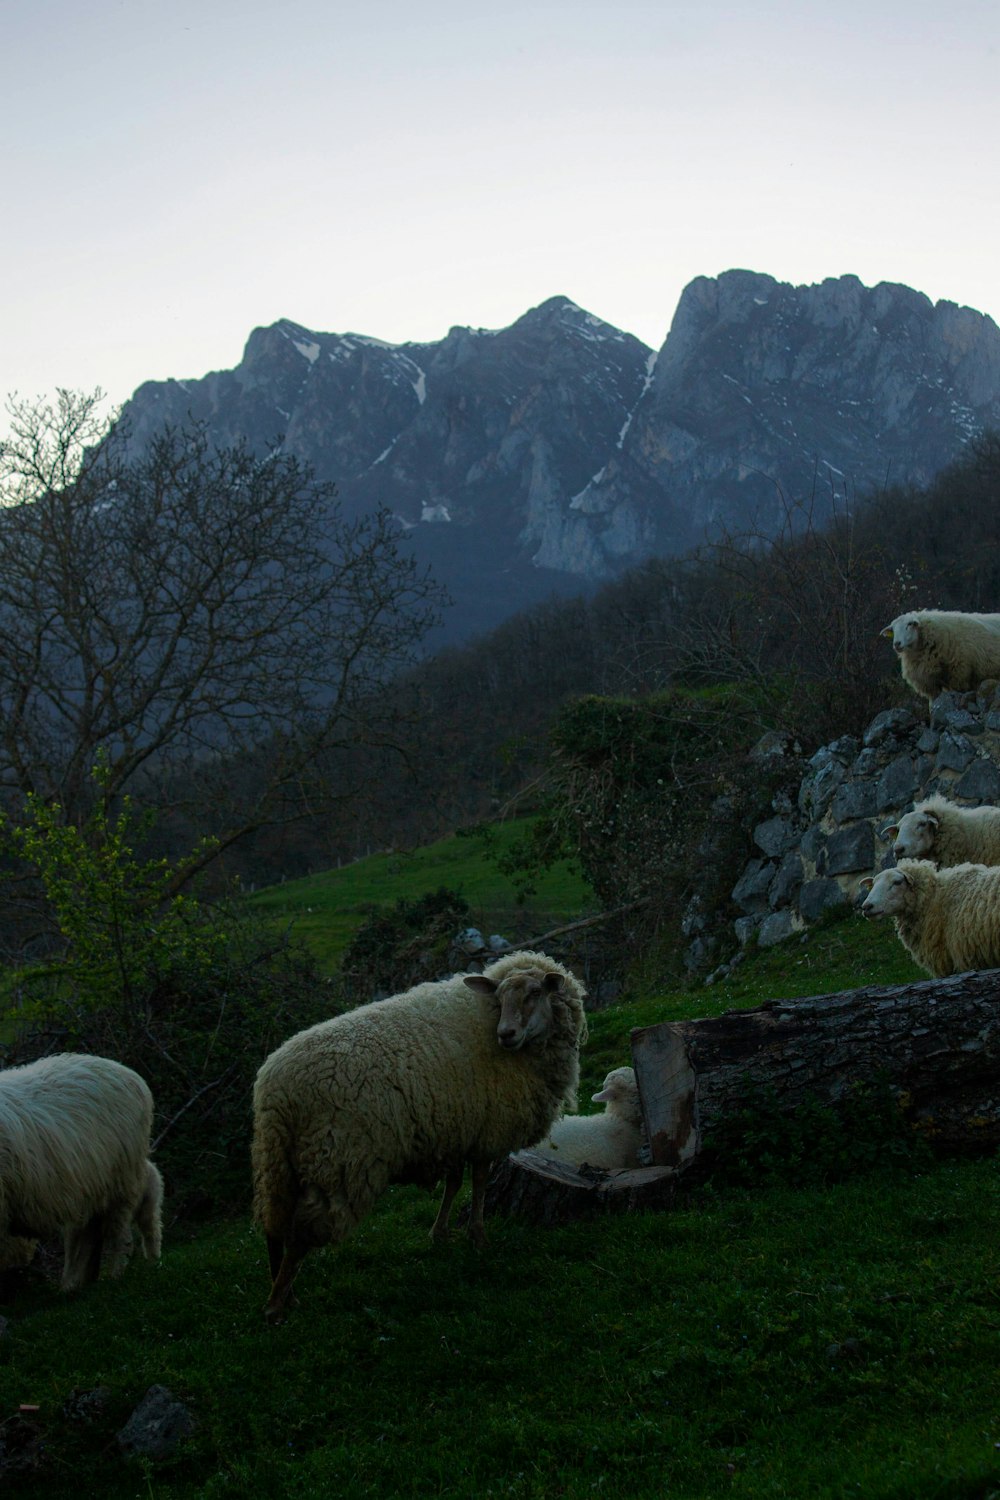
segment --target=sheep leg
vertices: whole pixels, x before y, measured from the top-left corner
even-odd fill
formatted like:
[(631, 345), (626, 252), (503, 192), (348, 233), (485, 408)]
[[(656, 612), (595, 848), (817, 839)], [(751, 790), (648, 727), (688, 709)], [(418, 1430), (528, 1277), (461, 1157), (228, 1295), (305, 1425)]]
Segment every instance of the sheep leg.
[(460, 1163), (457, 1167), (450, 1168), (446, 1173), (445, 1185), (436, 1219), (430, 1233), (431, 1240), (438, 1243), (448, 1238), (450, 1214), (454, 1200), (461, 1187), (464, 1175), (464, 1164)]
[[(287, 1309), (295, 1304), (292, 1288), (297, 1271), (310, 1246), (304, 1240), (292, 1240), (285, 1243), (277, 1272), (273, 1277), (270, 1295), (264, 1311), (265, 1319), (268, 1324), (275, 1326), (283, 1322)], [(271, 1255), (270, 1238), (268, 1248)]]
[(64, 1236), (64, 1263), (61, 1281), (62, 1290), (69, 1292), (97, 1280), (99, 1276), (103, 1243), (103, 1215), (95, 1214), (84, 1227), (66, 1229)]
[(477, 1249), (484, 1249), (487, 1243), (484, 1226), (484, 1206), (486, 1186), (492, 1165), (492, 1161), (473, 1161), (472, 1166), (472, 1194), (468, 1232), (470, 1240)]

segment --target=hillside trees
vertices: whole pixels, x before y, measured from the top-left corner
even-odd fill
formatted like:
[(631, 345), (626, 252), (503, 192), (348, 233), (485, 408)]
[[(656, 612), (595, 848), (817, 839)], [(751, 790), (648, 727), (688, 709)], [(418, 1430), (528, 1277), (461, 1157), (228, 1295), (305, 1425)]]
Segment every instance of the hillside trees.
[(203, 426), (164, 430), (137, 456), (126, 455), (127, 434), (98, 415), (98, 396), (62, 391), (54, 405), (10, 401), (11, 437), (0, 447), (0, 794), (9, 810), (30, 794), (58, 806), (66, 822), (85, 826), (94, 792), (93, 766), (102, 758), (101, 796), (109, 808), (126, 792), (161, 809), (160, 826), (199, 850), (179, 869), (178, 880), (255, 829), (313, 815), (357, 795), (367, 776), (365, 757), (338, 751), (393, 743), (399, 734), (398, 709), (381, 691), (413, 654), (444, 600), (440, 588), (397, 550), (394, 523), (384, 510), (351, 520), (342, 513), (332, 485), (316, 483), (309, 468), (278, 450), (259, 460), (243, 443), (215, 449)]

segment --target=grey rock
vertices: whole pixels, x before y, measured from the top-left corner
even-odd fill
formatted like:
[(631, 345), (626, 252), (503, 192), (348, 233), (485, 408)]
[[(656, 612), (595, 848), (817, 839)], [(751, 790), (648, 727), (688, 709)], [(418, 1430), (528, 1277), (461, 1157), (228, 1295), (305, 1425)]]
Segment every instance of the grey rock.
[(761, 924), (758, 934), (758, 942), (761, 947), (771, 946), (789, 937), (797, 929), (792, 912), (786, 909), (781, 911), (771, 913)]
[(777, 857), (788, 851), (797, 841), (797, 834), (790, 820), (780, 816), (776, 816), (757, 825), (753, 832), (754, 841), (767, 857)]
[(118, 1444), (126, 1454), (153, 1459), (160, 1459), (170, 1456), (182, 1442), (194, 1432), (196, 1424), (189, 1410), (164, 1386), (155, 1385), (150, 1388), (118, 1434)]
[(753, 934), (761, 924), (762, 918), (758, 915), (741, 917), (735, 920), (733, 924), (735, 935), (742, 948), (750, 940)]
[(747, 914), (763, 913), (768, 907), (768, 891), (775, 872), (775, 867), (772, 862), (760, 860), (751, 860), (748, 864), (732, 892), (732, 900)]
[(801, 857), (796, 852), (789, 852), (782, 860), (769, 889), (769, 903), (772, 909), (787, 906), (794, 902), (804, 878), (804, 869)]
[(975, 748), (965, 734), (949, 729), (942, 734), (935, 762), (937, 770), (947, 770), (962, 772), (970, 765), (976, 754)]
[(1000, 732), (1000, 712), (994, 711), (990, 711), (985, 717), (984, 721), (985, 729), (994, 733)]
[(897, 736), (910, 730), (917, 722), (912, 712), (904, 707), (896, 707), (882, 712), (872, 720), (864, 735), (864, 747), (877, 746), (889, 735)]
[(995, 761), (984, 756), (978, 756), (952, 788), (952, 795), (969, 801), (993, 803), (1000, 802), (1000, 769)]
[(861, 751), (851, 768), (852, 775), (856, 777), (865, 777), (874, 775), (885, 762), (886, 757), (878, 749), (868, 748)]
[(913, 797), (919, 786), (914, 758), (909, 755), (900, 755), (888, 765), (877, 783), (876, 794), (876, 807), (878, 812), (893, 810), (909, 802)]
[(829, 839), (826, 851), (826, 874), (831, 875), (855, 872), (863, 870), (868, 871), (873, 868), (875, 854), (873, 829), (869, 822), (859, 822), (836, 831)]
[(933, 754), (937, 751), (940, 740), (940, 733), (936, 730), (929, 728), (924, 728), (917, 739), (915, 748), (919, 752)]
[(830, 754), (838, 758), (846, 765), (856, 757), (861, 747), (859, 742), (854, 736), (844, 735), (833, 741), (826, 747)]
[(812, 821), (818, 821), (826, 811), (835, 792), (845, 779), (847, 774), (846, 769), (839, 761), (828, 759), (818, 767), (812, 776), (803, 781), (799, 795), (799, 809)]
[(827, 878), (818, 878), (804, 883), (800, 891), (798, 905), (801, 916), (808, 921), (815, 921), (825, 911), (834, 907), (847, 904), (847, 898), (836, 880)]
[(950, 691), (944, 691), (931, 703), (930, 718), (930, 727), (941, 730), (951, 729), (960, 731), (966, 730), (969, 724), (975, 721), (966, 706), (968, 695), (960, 694)]
[(787, 754), (789, 747), (789, 736), (784, 732), (772, 730), (764, 733), (749, 752), (749, 758), (753, 763), (766, 765), (781, 759)]
[(827, 844), (828, 834), (817, 824), (808, 829), (800, 842), (800, 852), (805, 859), (815, 863)]
[(876, 787), (871, 781), (847, 781), (838, 788), (831, 802), (830, 811), (833, 818), (839, 823), (873, 816), (876, 811)]

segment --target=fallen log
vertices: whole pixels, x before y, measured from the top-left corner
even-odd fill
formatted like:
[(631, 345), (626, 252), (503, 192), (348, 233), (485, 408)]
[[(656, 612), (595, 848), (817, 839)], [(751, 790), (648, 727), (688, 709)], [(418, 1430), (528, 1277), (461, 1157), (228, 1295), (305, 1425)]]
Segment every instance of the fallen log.
[(824, 996), (769, 1002), (754, 1010), (728, 1012), (719, 1017), (664, 1023), (632, 1031), (633, 1058), (653, 1162), (698, 1177), (711, 1166), (704, 1147), (718, 1126), (766, 1092), (789, 1116), (810, 1099), (837, 1107), (857, 1088), (891, 1087), (907, 1120), (942, 1149), (954, 1152), (987, 1151), (1000, 1146), (1000, 971), (985, 971), (891, 987), (868, 987)]
[(987, 971), (891, 987), (868, 987), (824, 996), (769, 1002), (753, 1010), (637, 1028), (630, 1040), (653, 1166), (620, 1172), (575, 1169), (534, 1151), (522, 1151), (498, 1164), (487, 1187), (486, 1212), (518, 1214), (539, 1225), (557, 1225), (601, 1214), (669, 1208), (680, 1186), (694, 1186), (712, 1170), (712, 1134), (766, 1093), (790, 1116), (810, 1099), (836, 1107), (859, 1089), (890, 1087), (906, 1120), (941, 1149), (959, 1153), (982, 1152), (1000, 1147), (1000, 971)]

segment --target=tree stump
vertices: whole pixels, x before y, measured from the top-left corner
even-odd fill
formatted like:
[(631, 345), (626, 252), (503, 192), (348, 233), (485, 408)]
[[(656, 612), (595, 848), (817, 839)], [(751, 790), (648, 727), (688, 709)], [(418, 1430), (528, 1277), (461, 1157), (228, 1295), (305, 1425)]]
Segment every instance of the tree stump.
[(639, 1028), (632, 1032), (632, 1052), (653, 1162), (691, 1175), (704, 1168), (703, 1145), (713, 1129), (766, 1090), (789, 1115), (808, 1098), (836, 1106), (852, 1088), (888, 1084), (897, 1095), (908, 1119), (943, 1149), (955, 1152), (985, 1151), (1000, 1145), (1000, 971), (985, 971), (893, 987), (863, 988), (825, 996), (770, 1002), (754, 1010)]
[(714, 1129), (766, 1091), (790, 1117), (808, 1099), (837, 1107), (853, 1089), (889, 1085), (909, 1122), (941, 1149), (959, 1153), (983, 1152), (1000, 1146), (1000, 971), (987, 971), (892, 987), (868, 987), (824, 996), (769, 1002), (753, 1010), (638, 1028), (631, 1033), (632, 1051), (653, 1166), (626, 1171), (577, 1170), (534, 1151), (519, 1152), (498, 1164), (487, 1187), (486, 1212), (516, 1214), (548, 1227), (607, 1213), (669, 1208), (679, 1187), (695, 1186), (711, 1170), (711, 1154), (703, 1148)]
[(662, 1166), (612, 1171), (584, 1167), (579, 1170), (535, 1151), (525, 1150), (509, 1156), (497, 1164), (487, 1185), (484, 1212), (512, 1214), (544, 1227), (554, 1227), (604, 1214), (666, 1208), (672, 1200), (678, 1174), (673, 1168)]

